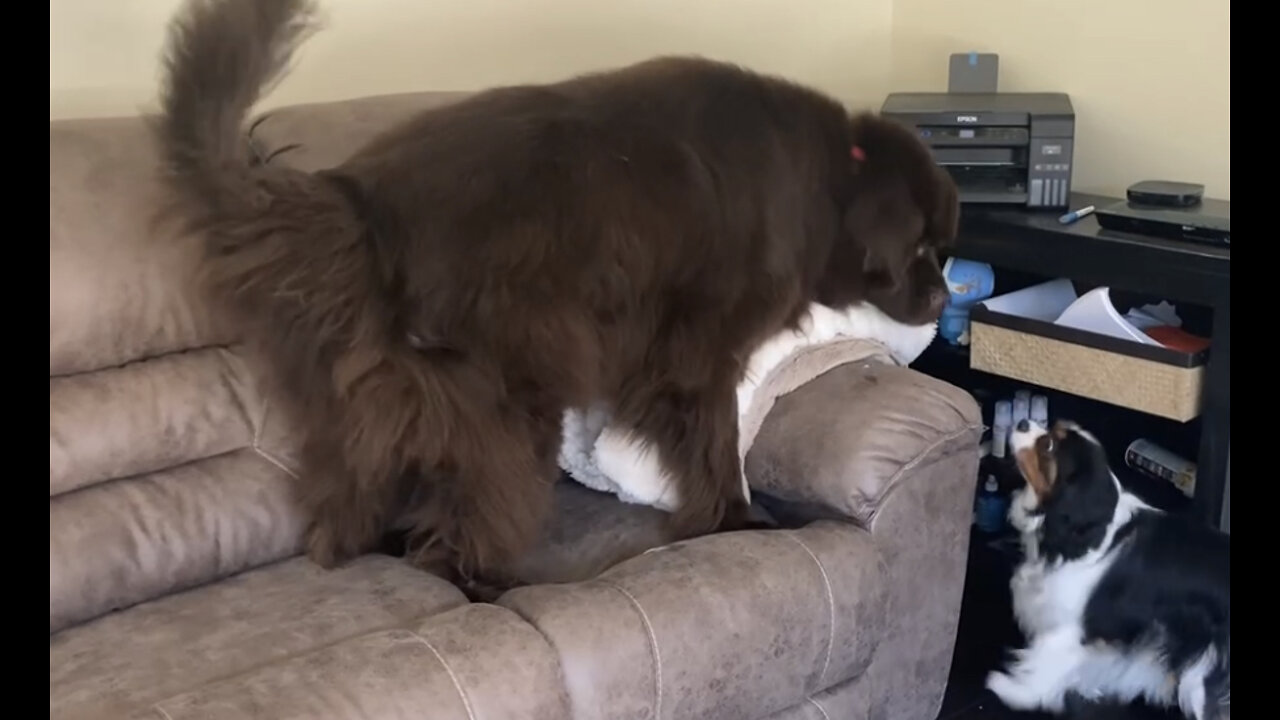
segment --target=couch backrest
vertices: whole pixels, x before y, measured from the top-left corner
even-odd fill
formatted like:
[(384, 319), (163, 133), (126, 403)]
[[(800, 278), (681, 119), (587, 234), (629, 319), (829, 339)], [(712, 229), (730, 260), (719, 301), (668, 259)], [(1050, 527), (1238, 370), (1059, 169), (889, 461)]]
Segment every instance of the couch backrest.
[(346, 159), (378, 132), (410, 117), (417, 112), (455, 102), (467, 94), (454, 92), (422, 92), (374, 96), (343, 101), (294, 105), (268, 111), (251, 124), (250, 139), (261, 157), (271, 162), (313, 171), (333, 167)]
[[(176, 237), (156, 223), (159, 158), (144, 121), (137, 118), (51, 122), (50, 127), (50, 633), (116, 609), (297, 554), (305, 521), (291, 498), (297, 441), (272, 407), (253, 361), (205, 303), (192, 282), (199, 248), (192, 237)], [(426, 93), (284, 108), (269, 114), (254, 130), (254, 144), (265, 155), (285, 146), (297, 146), (271, 160), (315, 169), (338, 163), (378, 130), (420, 108), (447, 102), (457, 95)]]
[(288, 436), (271, 421), (270, 409), (248, 359), (234, 344), (234, 334), (220, 326), (193, 288), (194, 243), (156, 230), (157, 158), (148, 130), (141, 118), (51, 122), (50, 126), (50, 632), (113, 610), (295, 553), (302, 523), (290, 500)]

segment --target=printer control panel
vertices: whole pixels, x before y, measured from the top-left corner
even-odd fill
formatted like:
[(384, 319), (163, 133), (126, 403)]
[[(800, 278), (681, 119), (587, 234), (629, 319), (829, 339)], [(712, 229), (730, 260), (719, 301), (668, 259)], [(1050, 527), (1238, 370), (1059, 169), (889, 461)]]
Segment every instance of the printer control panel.
[(932, 147), (995, 146), (1026, 146), (1030, 140), (1027, 128), (1007, 127), (918, 127), (918, 135)]
[(1027, 206), (1032, 207), (1067, 207), (1069, 199), (1072, 164), (1072, 140), (1068, 138), (1032, 138), (1028, 161), (1028, 195)]

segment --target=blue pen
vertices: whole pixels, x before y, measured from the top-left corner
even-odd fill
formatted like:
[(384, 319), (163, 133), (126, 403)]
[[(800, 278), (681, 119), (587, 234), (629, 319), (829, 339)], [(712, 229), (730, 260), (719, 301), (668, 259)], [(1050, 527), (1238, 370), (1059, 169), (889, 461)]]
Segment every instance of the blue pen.
[(1095, 206), (1091, 205), (1068, 213), (1060, 217), (1059, 222), (1064, 225), (1073, 223), (1091, 214), (1095, 211)]

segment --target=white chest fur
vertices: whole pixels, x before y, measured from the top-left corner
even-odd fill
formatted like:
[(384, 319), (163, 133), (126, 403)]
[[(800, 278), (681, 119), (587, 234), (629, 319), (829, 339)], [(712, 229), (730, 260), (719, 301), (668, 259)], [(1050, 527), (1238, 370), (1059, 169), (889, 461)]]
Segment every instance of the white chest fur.
[(1009, 518), (1011, 525), (1020, 532), (1024, 558), (1010, 582), (1014, 613), (1021, 630), (1029, 639), (1061, 627), (1080, 622), (1091, 594), (1115, 558), (1114, 538), (1116, 533), (1137, 511), (1154, 509), (1133, 495), (1124, 491), (1113, 477), (1120, 492), (1115, 511), (1100, 546), (1077, 559), (1049, 562), (1041, 558), (1038, 537), (1043, 517), (1032, 513), (1036, 501), (1034, 493), (1025, 487), (1016, 492), (1010, 507)]

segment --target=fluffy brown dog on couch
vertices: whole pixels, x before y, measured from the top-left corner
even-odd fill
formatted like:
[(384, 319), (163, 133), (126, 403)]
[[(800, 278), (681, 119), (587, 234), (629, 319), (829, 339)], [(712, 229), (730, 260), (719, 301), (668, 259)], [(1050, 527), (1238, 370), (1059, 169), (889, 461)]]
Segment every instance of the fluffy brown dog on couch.
[(535, 540), (549, 507), (564, 409), (605, 402), (618, 421), (657, 448), (684, 501), (671, 520), (679, 537), (737, 528), (748, 522), (737, 451), (735, 389), (753, 347), (795, 321), (813, 300), (837, 307), (868, 299), (897, 320), (917, 325), (937, 318), (948, 296), (935, 252), (952, 241), (958, 220), (955, 188), (911, 131), (871, 114), (850, 115), (838, 102), (806, 88), (719, 63), (695, 59), (662, 59), (549, 85), (497, 88), (422, 114), (380, 136), (338, 168), (315, 174), (249, 162), (241, 126), (263, 87), (277, 79), (314, 22), (309, 0), (192, 0), (171, 25), (158, 130), (182, 219), (204, 239), (210, 285), (264, 350), (307, 432), (303, 476), (310, 511), (309, 555), (327, 567), (370, 549), (393, 521), (412, 520), (408, 555), (417, 565), (468, 579), (500, 580), (505, 566)]

